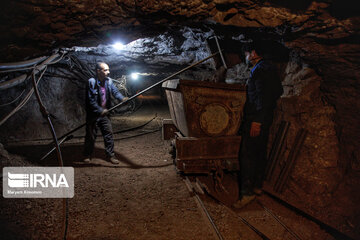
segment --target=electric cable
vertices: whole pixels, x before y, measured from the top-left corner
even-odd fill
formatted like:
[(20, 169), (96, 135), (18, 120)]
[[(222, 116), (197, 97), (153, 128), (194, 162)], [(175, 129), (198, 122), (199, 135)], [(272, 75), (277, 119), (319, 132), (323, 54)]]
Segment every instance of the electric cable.
[[(154, 117), (145, 123), (141, 125), (135, 127), (122, 130), (121, 130), (114, 132), (113, 131), (113, 135), (122, 133), (135, 130), (143, 127), (147, 125), (151, 122), (156, 118), (156, 116)], [(85, 138), (85, 136), (74, 136), (71, 138)], [(102, 135), (98, 134), (97, 137), (101, 136)]]
[(46, 64), (48, 65), (52, 65), (57, 63), (62, 60), (64, 56), (67, 52), (68, 51), (64, 51), (60, 57), (58, 58), (60, 59), (54, 60), (53, 60), (49, 63)]
[[(11, 112), (0, 120), (0, 126), (5, 122), (13, 115), (19, 110), (28, 102), (34, 91), (33, 87), (19, 104), (18, 106), (14, 108)], [(40, 76), (36, 82), (36, 86), (37, 85), (44, 74), (47, 68), (47, 64), (48, 65), (54, 64), (58, 62), (62, 59), (66, 52), (63, 52), (62, 56), (60, 56), (57, 60), (53, 62), (52, 58), (56, 55), (51, 56), (40, 65), (39, 69), (37, 69), (38, 68), (34, 66), (33, 69), (33, 73), (36, 69), (37, 71), (42, 71), (41, 75)], [(48, 64), (47, 61), (50, 60), (50, 61)]]
[[(34, 92), (34, 90), (35, 89), (31, 88), (28, 93), (20, 103), (7, 115), (0, 120), (0, 126), (5, 122), (13, 115), (25, 105), (29, 100)], [(38, 84), (46, 70), (46, 67), (45, 67), (42, 72), (36, 83), (37, 86)]]
[(15, 102), (24, 94), (25, 90), (23, 90), (20, 95), (10, 102), (6, 103), (0, 105), (0, 107), (2, 107), (10, 105)]
[[(125, 132), (135, 130), (141, 128), (145, 126), (155, 119), (157, 117), (155, 116), (150, 120), (143, 124), (142, 125), (127, 129), (123, 130), (120, 130), (112, 134), (116, 134)], [(78, 136), (68, 135), (64, 138), (63, 138), (59, 141), (59, 145), (63, 144), (62, 143), (74, 138), (80, 139), (78, 138), (83, 138), (86, 136)], [(41, 161), (43, 160), (52, 153), (55, 149), (56, 148), (53, 148), (43, 156), (40, 160)], [(121, 139), (117, 139), (115, 140), (119, 140)], [(98, 135), (96, 136), (101, 136), (99, 135)], [(48, 139), (47, 139), (45, 140), (50, 140)]]
[[(161, 130), (161, 128), (159, 128), (151, 131), (147, 131), (137, 134), (130, 136), (122, 137), (118, 138), (114, 138), (114, 141), (127, 139), (136, 137), (146, 135), (152, 133), (157, 132)], [(100, 140), (96, 140), (100, 142), (102, 141)]]
[[(57, 158), (59, 162), (60, 167), (63, 167), (63, 163), (62, 156), (60, 148), (54, 127), (50, 118), (50, 115), (43, 103), (40, 96), (37, 86), (37, 80), (36, 82), (35, 72), (36, 68), (35, 67), (32, 73), (32, 81), (36, 98), (37, 98), (40, 108), (40, 113), (41, 111), (43, 117), (47, 120), (53, 139), (55, 143), (57, 154)], [(64, 215), (63, 222), (63, 232), (64, 234), (63, 239), (66, 240), (67, 231), (68, 223), (68, 200), (67, 198), (63, 198), (63, 217)], [(45, 71), (47, 67), (46, 65), (45, 69)]]
[(153, 118), (141, 125), (131, 128), (117, 131), (112, 134), (124, 133), (123, 132), (131, 131), (141, 128), (145, 126), (151, 122), (157, 117), (155, 115)]
[[(28, 79), (29, 75), (25, 74), (23, 74), (10, 80), (0, 82), (0, 90), (2, 90), (10, 88), (15, 86), (23, 82), (27, 79)], [(53, 61), (53, 59), (57, 58), (60, 55), (56, 53), (48, 58), (37, 67), (36, 68), (34, 67), (33, 71), (37, 71), (35, 72), (37, 73), (43, 70), (43, 68)]]
[[(153, 117), (153, 118), (141, 125), (130, 128), (117, 131), (112, 134), (117, 134), (126, 132), (135, 130), (141, 128), (145, 126), (155, 119), (157, 117)], [(39, 138), (35, 139), (27, 139), (19, 141), (9, 141), (6, 143), (22, 143), (32, 141), (48, 141), (53, 139), (51, 138)], [(84, 136), (78, 136), (68, 135), (69, 138), (65, 140), (65, 139), (63, 140), (67, 141), (74, 138), (84, 138)], [(60, 145), (63, 142), (59, 141)], [(101, 135), (96, 135), (99, 136)]]
[(9, 63), (0, 63), (0, 69), (16, 69), (23, 68), (36, 65), (37, 64), (47, 58), (44, 56), (33, 59), (19, 62)]
[(12, 69), (0, 71), (0, 73), (4, 73), (15, 72), (20, 71), (31, 70), (35, 67), (26, 67), (28, 68), (24, 68)]

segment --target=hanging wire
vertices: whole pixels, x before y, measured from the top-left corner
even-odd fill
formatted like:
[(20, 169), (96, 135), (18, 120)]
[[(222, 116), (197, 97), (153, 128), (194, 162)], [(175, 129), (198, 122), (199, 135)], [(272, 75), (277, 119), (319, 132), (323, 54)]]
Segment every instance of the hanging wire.
[(24, 94), (25, 90), (25, 88), (21, 93), (20, 95), (10, 102), (6, 103), (0, 105), (0, 107), (2, 107), (10, 105), (15, 102)]
[(23, 68), (13, 69), (0, 71), (0, 73), (4, 73), (15, 72), (20, 71), (31, 70), (35, 67), (26, 67), (28, 68)]
[[(19, 110), (28, 102), (34, 92), (34, 88), (30, 89), (28, 93), (20, 103), (7, 115), (0, 120), (0, 126), (5, 122)], [(47, 68), (48, 67), (45, 67), (42, 72), (39, 78), (37, 79), (36, 84), (38, 84), (41, 79)]]
[(60, 56), (58, 60), (54, 60), (47, 64), (48, 65), (52, 65), (57, 63), (63, 59), (64, 55), (68, 53), (67, 51), (64, 51), (61, 56)]
[[(60, 167), (63, 167), (63, 163), (62, 156), (60, 148), (60, 145), (58, 141), (54, 127), (50, 118), (51, 115), (47, 110), (41, 99), (37, 86), (38, 85), (38, 81), (36, 81), (36, 75), (35, 77), (36, 71), (36, 66), (32, 72), (32, 76), (33, 88), (40, 107), (40, 113), (41, 111), (43, 117), (47, 120), (55, 145), (58, 159)], [(63, 205), (63, 239), (66, 240), (68, 224), (68, 201), (67, 197), (62, 199)], [(42, 77), (45, 72), (47, 68), (46, 64), (45, 68), (40, 77)]]
[[(29, 100), (34, 92), (34, 89), (32, 88), (20, 103), (7, 115), (0, 120), (0, 126), (4, 123), (12, 116), (24, 106)], [(66, 52), (63, 52), (62, 56), (57, 60), (46, 64), (43, 69), (39, 78), (37, 79), (36, 84), (38, 84), (47, 69), (47, 66), (58, 62), (62, 59)], [(33, 73), (36, 69), (36, 68), (34, 65), (33, 69)]]
[[(30, 75), (24, 74), (21, 75), (10, 80), (0, 82), (0, 89), (5, 89), (13, 87), (25, 81), (29, 76)], [(58, 57), (59, 54), (55, 53), (57, 54), (54, 54), (48, 58), (43, 62), (42, 62), (36, 70), (38, 72), (42, 70), (46, 65), (52, 62), (54, 58)], [(34, 67), (33, 69), (35, 69)]]

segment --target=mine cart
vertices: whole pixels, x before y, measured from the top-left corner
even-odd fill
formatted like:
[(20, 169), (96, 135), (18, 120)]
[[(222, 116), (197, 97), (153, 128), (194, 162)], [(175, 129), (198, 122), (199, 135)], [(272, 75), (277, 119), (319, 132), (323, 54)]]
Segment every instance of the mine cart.
[(175, 153), (174, 155), (176, 167), (181, 173), (195, 175), (206, 187), (208, 192), (221, 201), (227, 203), (235, 202), (238, 197), (238, 184), (236, 172), (239, 170), (239, 164), (238, 157), (240, 146), (241, 138), (238, 133), (242, 118), (242, 112), (246, 97), (245, 89), (244, 85), (236, 84), (217, 83), (191, 80), (170, 80), (165, 82), (161, 85), (165, 90), (169, 106), (172, 122), (177, 130), (173, 143)]

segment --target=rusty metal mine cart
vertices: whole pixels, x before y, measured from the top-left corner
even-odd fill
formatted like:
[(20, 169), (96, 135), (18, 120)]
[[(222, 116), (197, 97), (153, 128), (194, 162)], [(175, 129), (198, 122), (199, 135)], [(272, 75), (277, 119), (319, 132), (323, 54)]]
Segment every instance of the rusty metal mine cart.
[(241, 136), (238, 136), (238, 132), (242, 118), (242, 110), (246, 99), (245, 86), (238, 84), (217, 83), (192, 80), (177, 80), (165, 81), (162, 86), (165, 90), (170, 112), (172, 123), (176, 126), (177, 130), (173, 143), (175, 150), (175, 163), (176, 167), (181, 173), (191, 175), (196, 175), (197, 179), (203, 184), (208, 193), (223, 203), (230, 204), (238, 199), (238, 182), (236, 173), (239, 169), (239, 164), (238, 157), (240, 146)]

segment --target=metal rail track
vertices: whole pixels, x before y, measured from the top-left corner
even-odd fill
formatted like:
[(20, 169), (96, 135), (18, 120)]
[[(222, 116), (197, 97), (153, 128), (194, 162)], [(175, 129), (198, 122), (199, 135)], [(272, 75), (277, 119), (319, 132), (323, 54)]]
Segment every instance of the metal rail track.
[[(198, 196), (198, 192), (203, 195), (203, 191), (199, 189), (198, 185), (194, 187), (186, 175), (184, 181), (184, 182), (191, 195), (194, 199), (199, 209), (207, 221), (208, 225), (210, 226), (213, 233), (215, 239), (223, 240), (224, 238), (221, 234), (216, 225), (216, 224), (209, 213), (200, 197)], [(237, 213), (233, 211), (230, 207), (223, 205), (231, 214), (237, 218), (259, 236), (262, 240), (272, 240), (262, 232), (260, 230), (250, 223), (243, 217)], [(256, 199), (256, 203), (262, 207), (266, 213), (270, 215), (274, 219), (288, 232), (297, 240), (303, 240), (299, 236), (284, 223), (269, 209), (263, 205), (260, 201)]]

